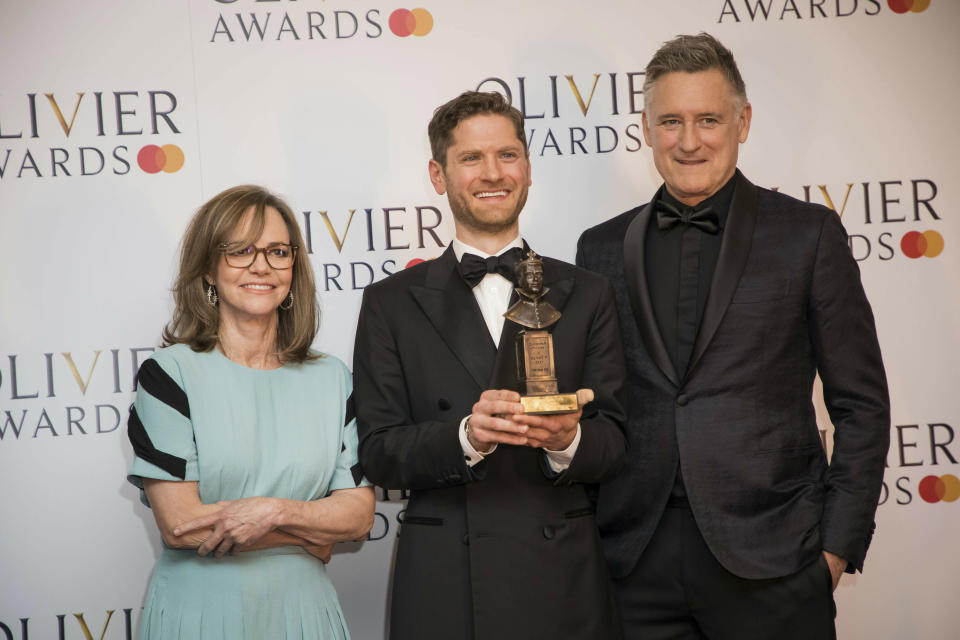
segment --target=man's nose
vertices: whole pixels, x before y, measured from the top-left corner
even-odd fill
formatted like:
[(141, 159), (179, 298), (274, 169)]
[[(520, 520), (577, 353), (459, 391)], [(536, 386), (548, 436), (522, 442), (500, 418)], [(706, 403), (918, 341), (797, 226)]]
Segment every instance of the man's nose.
[(696, 126), (692, 124), (684, 124), (681, 130), (680, 145), (680, 149), (685, 152), (691, 152), (696, 150), (700, 145), (699, 133)]
[(482, 175), (484, 179), (493, 182), (497, 181), (501, 177), (502, 173), (498, 159), (493, 157), (484, 158), (483, 167), (483, 171)]

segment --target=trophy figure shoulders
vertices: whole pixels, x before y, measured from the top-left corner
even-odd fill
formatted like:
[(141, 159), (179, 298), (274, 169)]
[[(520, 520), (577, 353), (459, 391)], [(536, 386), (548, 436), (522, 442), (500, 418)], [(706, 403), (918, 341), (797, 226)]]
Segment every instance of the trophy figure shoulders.
[(561, 316), (560, 312), (551, 304), (542, 298), (550, 288), (543, 288), (537, 294), (519, 287), (515, 289), (519, 295), (519, 300), (504, 313), (504, 317), (524, 327), (537, 330), (549, 327), (557, 322)]

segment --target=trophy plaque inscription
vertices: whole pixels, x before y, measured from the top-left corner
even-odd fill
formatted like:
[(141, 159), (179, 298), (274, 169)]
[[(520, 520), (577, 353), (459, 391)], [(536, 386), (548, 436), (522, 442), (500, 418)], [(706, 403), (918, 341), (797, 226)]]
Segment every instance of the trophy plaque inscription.
[(523, 389), (521, 400), (526, 414), (543, 415), (572, 412), (579, 409), (577, 393), (559, 393), (555, 367), (553, 336), (546, 328), (555, 324), (562, 314), (542, 297), (549, 290), (543, 287), (543, 262), (533, 251), (529, 251), (526, 258), (517, 265), (518, 292), (520, 299), (504, 313), (504, 317), (524, 327), (516, 337), (515, 344), (518, 379)]

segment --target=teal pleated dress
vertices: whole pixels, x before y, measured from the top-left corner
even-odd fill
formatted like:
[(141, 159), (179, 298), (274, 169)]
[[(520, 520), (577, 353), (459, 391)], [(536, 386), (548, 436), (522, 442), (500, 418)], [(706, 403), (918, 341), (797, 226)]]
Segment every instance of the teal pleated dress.
[[(203, 504), (260, 495), (300, 500), (320, 499), (335, 490), (367, 485), (357, 463), (357, 431), (352, 409), (350, 372), (342, 362), (331, 356), (303, 364), (290, 364), (274, 370), (251, 369), (230, 361), (217, 350), (198, 354), (183, 344), (158, 350), (139, 370), (137, 395), (128, 426), (135, 456), (128, 479), (142, 489), (142, 478), (197, 481)], [(142, 640), (341, 639), (350, 638), (337, 596), (322, 562), (296, 545), (219, 557), (199, 557), (195, 551), (164, 548), (153, 571), (146, 597), (141, 628)], [(149, 506), (144, 492), (140, 499)]]

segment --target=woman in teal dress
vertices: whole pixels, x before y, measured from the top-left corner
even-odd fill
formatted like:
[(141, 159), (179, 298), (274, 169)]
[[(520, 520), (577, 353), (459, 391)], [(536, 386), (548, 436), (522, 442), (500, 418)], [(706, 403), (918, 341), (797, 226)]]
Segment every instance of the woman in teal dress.
[(372, 526), (374, 498), (356, 459), (357, 434), (352, 406), (350, 373), (340, 360), (310, 350), (319, 323), (311, 264), (298, 249), (303, 240), (291, 209), (277, 197), (258, 187), (243, 186), (225, 190), (200, 208), (184, 236), (179, 274), (174, 287), (175, 314), (163, 333), (165, 346), (144, 363), (138, 374), (138, 390), (128, 425), (135, 456), (128, 479), (142, 489), (141, 498), (152, 510), (164, 544), (147, 590), (140, 635), (142, 639), (335, 639), (350, 638), (337, 598), (325, 569), (334, 542), (363, 538)]

